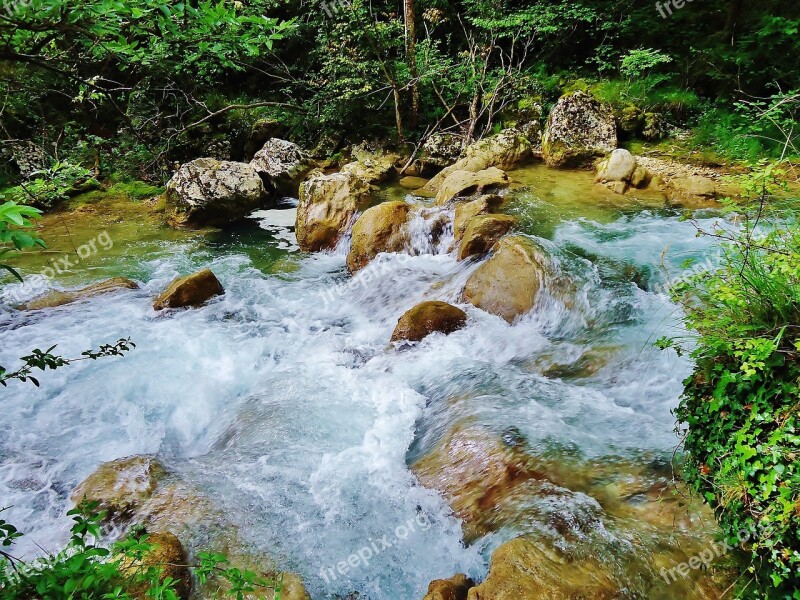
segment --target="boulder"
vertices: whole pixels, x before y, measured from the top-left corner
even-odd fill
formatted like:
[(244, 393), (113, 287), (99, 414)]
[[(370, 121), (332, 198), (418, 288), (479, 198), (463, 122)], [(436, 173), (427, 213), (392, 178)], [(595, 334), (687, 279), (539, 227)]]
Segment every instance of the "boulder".
[(400, 179), (399, 184), (402, 187), (413, 191), (419, 189), (423, 187), (427, 184), (428, 180), (424, 178), (412, 176), (407, 176)]
[[(162, 583), (168, 578), (175, 582), (175, 592), (180, 600), (189, 600), (192, 580), (186, 551), (177, 536), (168, 532), (160, 532), (147, 535), (145, 542), (151, 549), (138, 560), (124, 559), (120, 565), (120, 572), (131, 577), (152, 567), (162, 570), (158, 581)], [(148, 585), (144, 583), (138, 583), (126, 590), (129, 595), (136, 600), (147, 600)]]
[(436, 196), (435, 203), (441, 205), (446, 203), (454, 198), (476, 189), (480, 192), (486, 188), (492, 186), (498, 186), (507, 185), (509, 181), (508, 175), (503, 171), (495, 167), (476, 172), (461, 170), (452, 172), (442, 183)]
[(716, 198), (717, 192), (717, 186), (715, 180), (699, 175), (694, 175), (686, 177), (675, 177), (668, 183), (672, 189), (672, 195), (673, 199), (678, 201), (686, 199), (711, 199)]
[(312, 170), (313, 165), (305, 153), (297, 144), (277, 138), (272, 138), (256, 153), (250, 163), (268, 187), (273, 189), (279, 196), (298, 197), (301, 181)]
[(475, 585), (474, 581), (463, 574), (457, 574), (450, 579), (444, 580), (434, 580), (429, 585), (427, 594), (422, 600), (467, 600), (467, 596), (470, 589)]
[(456, 204), (453, 223), (454, 235), (454, 239), (456, 243), (460, 242), (469, 223), (474, 217), (494, 211), (502, 204), (503, 199), (500, 195), (483, 195), (474, 201)]
[(76, 505), (85, 500), (99, 503), (98, 510), (105, 511), (107, 520), (127, 519), (143, 505), (153, 494), (161, 479), (165, 476), (166, 472), (162, 464), (152, 456), (133, 456), (112, 461), (103, 464), (75, 488), (71, 495), (71, 499)]
[(249, 161), (270, 139), (279, 137), (284, 132), (284, 126), (276, 120), (269, 118), (262, 118), (255, 121), (250, 128), (243, 150), (245, 158)]
[(637, 167), (629, 180), (630, 185), (635, 188), (642, 189), (648, 187), (653, 180), (653, 176), (647, 169), (640, 165), (637, 165)]
[(429, 335), (435, 333), (441, 333), (448, 335), (466, 326), (467, 316), (465, 312), (458, 308), (447, 303), (438, 301), (428, 301), (420, 304), (409, 310), (400, 318), (391, 338), (391, 342), (406, 341), (419, 342)]
[(466, 148), (464, 152), (464, 157), (439, 173), (424, 187), (418, 192), (422, 195), (435, 197), (447, 179), (454, 173), (458, 171), (478, 172), (494, 167), (501, 169), (510, 169), (532, 155), (532, 145), (529, 139), (516, 129), (502, 130), (499, 134), (484, 139)]
[(350, 173), (356, 176), (370, 184), (375, 185), (386, 181), (398, 175), (395, 163), (398, 159), (397, 155), (376, 153), (358, 153), (358, 160), (345, 165), (342, 169), (343, 172)]
[(18, 307), (21, 310), (27, 310), (31, 311), (57, 307), (69, 304), (122, 290), (136, 290), (140, 288), (137, 283), (129, 279), (121, 277), (115, 277), (86, 287), (78, 290), (70, 291), (52, 291), (40, 297), (30, 301)]
[(600, 182), (628, 182), (636, 170), (638, 166), (636, 159), (628, 150), (622, 149), (615, 149), (606, 160), (600, 163), (596, 180)]
[(543, 155), (547, 164), (552, 167), (562, 168), (582, 166), (599, 156), (604, 156), (617, 148), (617, 140), (616, 125), (613, 113), (610, 108), (602, 104), (591, 95), (581, 91), (577, 91), (570, 95), (565, 95), (559, 100), (549, 116), (543, 139)]
[(589, 600), (608, 600), (620, 598), (621, 591), (615, 582), (611, 570), (612, 566), (594, 558), (570, 560), (556, 549), (543, 547), (528, 538), (518, 538), (501, 545), (492, 556), (489, 575), (485, 581), (469, 591), (468, 600), (570, 600), (574, 599)]
[(531, 239), (521, 236), (505, 236), (493, 247), (493, 255), (473, 273), (467, 281), (463, 294), (465, 301), (487, 312), (501, 317), (510, 323), (518, 317), (532, 309), (543, 283), (546, 260), (542, 251)]
[(351, 173), (341, 172), (336, 174), (316, 176), (304, 182), (301, 187), (296, 226), (297, 241), (302, 250), (312, 252), (333, 249), (352, 221), (357, 212), (368, 207), (374, 198), (369, 184)]
[(465, 140), (463, 136), (451, 133), (436, 133), (429, 137), (424, 144), (422, 150), (422, 161), (425, 165), (440, 169), (450, 166), (458, 160), (463, 149)]
[(175, 280), (154, 300), (153, 307), (156, 311), (168, 309), (191, 307), (199, 307), (213, 297), (224, 294), (224, 290), (220, 282), (210, 269), (205, 269), (196, 273)]
[(360, 216), (353, 227), (351, 249), (347, 258), (347, 265), (350, 272), (354, 273), (364, 268), (374, 257), (383, 252), (400, 252), (405, 249), (407, 238), (405, 227), (412, 206), (403, 201), (390, 201), (371, 207)]
[(541, 123), (543, 112), (543, 104), (542, 97), (533, 95), (523, 98), (505, 108), (500, 115), (504, 128), (517, 130), (529, 140), (534, 147), (539, 146), (541, 142), (542, 128)]
[(644, 112), (639, 108), (632, 105), (628, 105), (621, 110), (617, 116), (617, 121), (620, 131), (625, 134), (627, 138), (638, 136), (644, 125)]
[(463, 260), (475, 256), (482, 256), (489, 252), (492, 248), (503, 236), (507, 234), (516, 223), (516, 218), (509, 215), (495, 215), (478, 215), (470, 221), (463, 235), (458, 254), (458, 260)]
[(24, 179), (31, 179), (37, 172), (46, 171), (53, 163), (53, 159), (49, 157), (42, 147), (30, 141), (18, 140), (20, 141), (6, 141), (0, 142), (0, 156), (9, 164), (16, 168), (20, 175)]
[(170, 224), (177, 227), (189, 226), (220, 225), (241, 219), (261, 206), (266, 196), (266, 192), (261, 179), (255, 168), (247, 164), (228, 161), (221, 161), (211, 158), (200, 158), (181, 166), (167, 185), (166, 196)]

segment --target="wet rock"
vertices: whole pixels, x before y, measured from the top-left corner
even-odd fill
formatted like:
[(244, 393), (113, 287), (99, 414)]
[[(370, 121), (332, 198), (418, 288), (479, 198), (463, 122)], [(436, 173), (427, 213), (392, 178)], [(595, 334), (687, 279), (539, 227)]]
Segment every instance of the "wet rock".
[(436, 196), (436, 203), (441, 205), (446, 203), (454, 198), (476, 189), (480, 192), (486, 188), (492, 186), (500, 186), (507, 185), (509, 181), (508, 175), (503, 171), (495, 167), (476, 172), (466, 171), (460, 170), (452, 172), (442, 183)]
[(73, 291), (52, 291), (40, 297), (21, 305), (18, 309), (31, 311), (62, 306), (103, 295), (125, 290), (138, 290), (140, 285), (129, 279), (121, 277), (116, 277)]
[(266, 196), (266, 192), (261, 179), (256, 170), (248, 164), (228, 161), (221, 161), (211, 158), (201, 158), (182, 165), (167, 185), (166, 192), (167, 206), (170, 224), (177, 227), (212, 225), (221, 225), (241, 219), (261, 206)]
[(589, 94), (578, 91), (570, 95), (563, 96), (557, 103), (550, 114), (543, 138), (543, 156), (549, 166), (561, 168), (582, 166), (599, 156), (604, 156), (617, 148), (616, 122), (612, 111)]
[(424, 178), (412, 176), (407, 176), (400, 179), (399, 185), (406, 189), (412, 190), (416, 190), (422, 188), (427, 184), (428, 180)]
[(503, 202), (503, 198), (498, 195), (484, 195), (474, 201), (456, 204), (453, 223), (454, 235), (454, 239), (456, 243), (460, 242), (469, 223), (474, 217), (492, 212), (498, 208)]
[(434, 580), (429, 585), (427, 594), (422, 600), (467, 600), (467, 596), (470, 589), (475, 586), (474, 581), (463, 574), (458, 574), (450, 579), (444, 580)]
[(152, 456), (134, 456), (115, 460), (102, 464), (98, 469), (77, 486), (71, 495), (72, 501), (77, 505), (83, 500), (99, 503), (98, 510), (106, 512), (108, 520), (127, 519), (152, 496), (160, 480), (165, 476), (166, 472), (162, 464)]
[(428, 301), (420, 304), (408, 311), (400, 318), (391, 338), (391, 342), (406, 341), (420, 341), (429, 335), (435, 333), (441, 333), (448, 335), (465, 327), (467, 322), (467, 316), (465, 312), (458, 308), (447, 303), (438, 301)]
[(358, 219), (353, 227), (351, 249), (347, 258), (347, 265), (350, 272), (354, 273), (364, 268), (374, 257), (383, 252), (400, 252), (404, 250), (408, 236), (405, 227), (411, 208), (409, 204), (403, 201), (391, 201), (374, 206), (365, 211)]
[(154, 310), (158, 311), (171, 308), (199, 307), (213, 297), (224, 294), (224, 290), (220, 282), (210, 269), (205, 269), (196, 273), (174, 280), (161, 295), (156, 298), (153, 305)]
[(268, 187), (275, 191), (278, 195), (286, 197), (298, 197), (300, 185), (305, 177), (312, 169), (314, 165), (306, 154), (297, 144), (277, 138), (272, 138), (255, 154), (250, 164), (261, 177)]
[(543, 283), (546, 260), (542, 251), (534, 242), (524, 236), (505, 236), (493, 248), (493, 255), (471, 275), (466, 284), (463, 295), (465, 301), (487, 312), (501, 317), (510, 323), (532, 309)]
[(516, 223), (516, 218), (508, 215), (483, 215), (472, 218), (466, 229), (458, 251), (458, 260), (463, 260), (475, 256), (482, 256), (489, 252), (498, 241), (511, 230)]
[[(160, 532), (147, 535), (145, 542), (151, 546), (150, 551), (139, 560), (123, 560), (120, 565), (120, 571), (124, 574), (132, 576), (151, 567), (162, 569), (158, 582), (162, 583), (168, 578), (175, 582), (175, 591), (180, 600), (189, 600), (192, 585), (191, 574), (188, 564), (187, 553), (177, 536), (168, 532)], [(137, 600), (145, 600), (150, 597), (147, 593), (149, 585), (143, 583), (126, 590), (131, 597)]]
[(357, 160), (346, 165), (342, 169), (343, 172), (350, 173), (356, 176), (370, 184), (375, 185), (389, 180), (397, 175), (397, 170), (394, 163), (399, 159), (397, 155), (378, 152), (356, 151), (355, 154)]
[(571, 600), (575, 599), (590, 600), (609, 600), (621, 597), (621, 591), (615, 582), (610, 567), (593, 558), (570, 560), (555, 549), (541, 546), (529, 539), (517, 538), (502, 545), (493, 553), (489, 575), (485, 581), (469, 591), (468, 600)]
[(464, 157), (442, 171), (429, 181), (427, 185), (420, 190), (419, 194), (433, 197), (437, 195), (445, 182), (452, 174), (458, 171), (465, 171), (476, 173), (494, 167), (500, 169), (509, 169), (528, 158), (532, 155), (532, 144), (521, 132), (515, 129), (507, 129), (494, 136), (489, 137), (467, 147), (464, 152)]
[(358, 211), (368, 207), (372, 200), (372, 191), (368, 183), (351, 173), (342, 172), (329, 175), (319, 175), (304, 182), (301, 187), (296, 226), (296, 236), (301, 250), (313, 252), (333, 249), (352, 221)]
[(446, 133), (438, 133), (429, 137), (426, 141), (423, 146), (422, 160), (425, 165), (440, 169), (450, 166), (458, 160), (464, 147), (464, 137), (458, 134)]

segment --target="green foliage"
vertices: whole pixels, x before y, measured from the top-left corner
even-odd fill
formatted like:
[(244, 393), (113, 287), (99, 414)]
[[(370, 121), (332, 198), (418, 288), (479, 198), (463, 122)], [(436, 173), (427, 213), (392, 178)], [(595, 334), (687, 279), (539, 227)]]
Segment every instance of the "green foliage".
[[(44, 241), (26, 231), (33, 227), (31, 220), (39, 217), (41, 213), (38, 209), (29, 206), (25, 206), (9, 200), (0, 205), (0, 259), (7, 259), (13, 256), (14, 252), (39, 246), (45, 247)], [(18, 272), (8, 264), (0, 261), (0, 270), (6, 270), (22, 282), (22, 279)]]
[[(676, 414), (679, 421), (687, 426), (685, 441), (687, 481), (713, 506), (727, 541), (752, 557), (741, 595), (750, 598), (800, 599), (797, 576), (800, 568), (800, 340), (800, 233), (793, 227), (764, 232), (759, 229), (767, 201), (776, 190), (782, 173), (774, 165), (765, 165), (743, 180), (745, 195), (761, 201), (757, 214), (746, 220), (741, 233), (732, 234), (719, 230), (707, 233), (723, 239), (724, 257), (717, 271), (694, 276), (674, 288), (674, 297), (685, 306), (687, 326), (698, 335), (691, 353), (696, 365), (693, 375), (685, 381), (685, 391)], [(729, 204), (729, 210), (743, 211), (743, 207)], [(666, 348), (675, 344), (662, 340), (659, 345)]]
[[(65, 548), (59, 552), (27, 563), (16, 558), (7, 551), (21, 535), (13, 526), (0, 518), (0, 596), (7, 600), (26, 600), (34, 598), (46, 600), (83, 599), (124, 600), (145, 597), (151, 600), (178, 600), (178, 582), (165, 574), (165, 565), (154, 563), (150, 557), (155, 555), (156, 547), (148, 541), (149, 537), (143, 529), (134, 526), (127, 536), (108, 547), (101, 543), (101, 525), (105, 514), (96, 512), (98, 504), (85, 502), (67, 513), (73, 520), (70, 540)], [(254, 572), (228, 567), (225, 555), (200, 553), (201, 564), (193, 570), (202, 584), (212, 576), (227, 582), (226, 595), (242, 600), (245, 593), (256, 593), (271, 600), (281, 600), (282, 582), (258, 577)]]
[(44, 208), (49, 208), (77, 193), (100, 186), (89, 170), (77, 165), (61, 162), (57, 162), (47, 170), (35, 172), (30, 181), (1, 192), (0, 196), (21, 204), (28, 204)]

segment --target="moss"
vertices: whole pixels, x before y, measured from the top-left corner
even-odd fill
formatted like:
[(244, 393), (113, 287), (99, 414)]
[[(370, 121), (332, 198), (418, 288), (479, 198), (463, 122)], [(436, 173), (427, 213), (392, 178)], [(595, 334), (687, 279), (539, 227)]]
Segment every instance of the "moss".
[(103, 188), (90, 191), (77, 195), (71, 199), (70, 204), (73, 208), (86, 204), (91, 204), (103, 201), (129, 201), (138, 202), (163, 195), (164, 188), (156, 186), (140, 181), (129, 181), (127, 182), (119, 181), (113, 183), (109, 186)]

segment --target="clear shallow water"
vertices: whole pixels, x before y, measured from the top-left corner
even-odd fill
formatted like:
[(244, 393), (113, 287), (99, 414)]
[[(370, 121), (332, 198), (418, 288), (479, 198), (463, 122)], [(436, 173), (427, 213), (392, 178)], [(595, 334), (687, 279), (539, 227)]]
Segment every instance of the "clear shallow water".
[[(664, 211), (590, 207), (583, 213), (525, 189), (510, 205), (530, 234), (545, 233), (556, 271), (571, 283), (568, 294), (545, 293), (536, 309), (513, 325), (466, 305), (469, 327), (448, 337), (433, 336), (415, 348), (400, 351), (387, 344), (399, 316), (422, 299), (439, 299), (459, 304), (459, 292), (476, 263), (464, 264), (425, 240), (425, 223), (417, 223), (419, 256), (383, 256), (353, 280), (346, 275), (344, 250), (317, 256), (287, 255), (284, 236), (244, 231), (201, 238), (136, 241), (103, 260), (103, 274), (128, 274), (143, 282), (142, 290), (41, 313), (21, 315), (7, 311), (0, 319), (0, 364), (10, 364), (25, 351), (59, 342), (59, 351), (68, 356), (121, 337), (132, 337), (138, 348), (125, 358), (83, 363), (43, 376), (43, 389), (17, 385), (1, 390), (4, 429), (0, 433), (0, 492), (10, 520), (29, 533), (20, 549), (32, 555), (38, 544), (51, 549), (65, 538), (68, 492), (101, 462), (134, 454), (157, 453), (171, 467), (215, 498), (251, 545), (274, 556), (283, 567), (301, 572), (314, 599), (361, 590), (374, 600), (421, 599), (429, 581), (463, 571), (479, 579), (487, 573), (489, 550), (515, 531), (504, 531), (464, 547), (460, 524), (437, 493), (420, 487), (406, 465), (428, 452), (449, 428), (466, 417), (498, 433), (513, 430), (538, 451), (584, 457), (670, 455), (677, 444), (671, 413), (691, 364), (673, 354), (651, 348), (657, 337), (680, 334), (678, 308), (652, 289), (688, 258), (711, 254), (710, 242), (695, 237), (693, 226)], [(227, 295), (198, 310), (157, 316), (150, 300), (176, 276), (209, 265), (223, 282)], [(365, 565), (333, 580), (325, 571), (384, 537), (392, 542)], [(553, 374), (549, 367), (575, 364), (588, 350), (601, 357), (589, 375)], [(548, 215), (547, 233), (531, 224), (544, 210)], [(415, 532), (401, 535), (415, 521)]]

